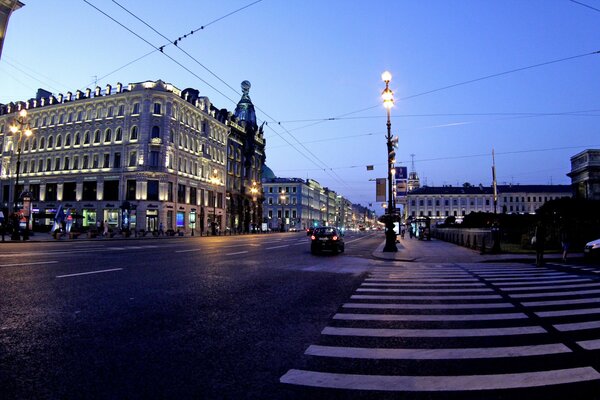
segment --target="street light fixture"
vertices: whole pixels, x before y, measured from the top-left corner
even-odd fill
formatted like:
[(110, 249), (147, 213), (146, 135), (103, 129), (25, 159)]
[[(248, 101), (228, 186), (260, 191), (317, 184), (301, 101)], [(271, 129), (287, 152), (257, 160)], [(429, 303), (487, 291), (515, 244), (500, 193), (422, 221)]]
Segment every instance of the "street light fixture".
[(286, 195), (282, 193), (280, 196), (281, 203), (282, 207), (281, 212), (281, 232), (284, 232), (285, 230), (285, 214), (284, 209), (285, 201), (287, 197)]
[(394, 220), (395, 209), (393, 201), (393, 173), (392, 173), (395, 162), (395, 145), (397, 145), (397, 140), (392, 140), (390, 113), (394, 103), (393, 91), (389, 87), (389, 83), (392, 79), (391, 72), (385, 71), (381, 76), (386, 86), (382, 93), (383, 104), (387, 112), (387, 137), (386, 135), (387, 143), (388, 157), (387, 161), (388, 169), (388, 201), (387, 214), (385, 220), (385, 224), (386, 228), (385, 233), (386, 238), (383, 252), (397, 252), (396, 241), (396, 235), (394, 231)]
[[(11, 238), (13, 240), (20, 240), (19, 226), (20, 224), (20, 215), (18, 212), (18, 205), (19, 195), (18, 191), (20, 168), (20, 159), (22, 150), (21, 143), (22, 145), (23, 135), (29, 137), (33, 134), (29, 124), (26, 122), (27, 112), (24, 108), (19, 112), (19, 116), (15, 119), (14, 124), (10, 126), (10, 130), (13, 135), (18, 134), (18, 139), (16, 140), (17, 150), (16, 175), (15, 183), (13, 191), (13, 204), (12, 212), (9, 213), (13, 219), (13, 232)], [(28, 227), (29, 223), (28, 218), (28, 214), (27, 212), (26, 225), (23, 237), (24, 240), (28, 239)]]
[(210, 180), (213, 185), (215, 186), (213, 202), (213, 219), (211, 222), (211, 229), (212, 235), (216, 235), (216, 213), (217, 193), (218, 185), (220, 184), (220, 180), (218, 176), (218, 171), (215, 167), (215, 169), (213, 169), (213, 174)]
[(251, 222), (252, 232), (254, 233), (256, 225), (256, 210), (257, 204), (256, 206), (257, 197), (259, 192), (258, 185), (256, 181), (253, 181), (251, 186), (250, 191), (252, 198), (252, 205)]

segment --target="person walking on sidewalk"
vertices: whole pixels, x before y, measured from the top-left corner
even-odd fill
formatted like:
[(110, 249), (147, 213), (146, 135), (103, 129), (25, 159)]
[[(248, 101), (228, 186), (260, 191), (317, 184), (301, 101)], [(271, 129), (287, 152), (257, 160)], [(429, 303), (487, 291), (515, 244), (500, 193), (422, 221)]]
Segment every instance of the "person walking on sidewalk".
[(545, 227), (542, 221), (538, 221), (535, 232), (535, 237), (536, 261), (536, 265), (539, 267), (543, 266), (544, 263), (543, 259), (546, 233)]

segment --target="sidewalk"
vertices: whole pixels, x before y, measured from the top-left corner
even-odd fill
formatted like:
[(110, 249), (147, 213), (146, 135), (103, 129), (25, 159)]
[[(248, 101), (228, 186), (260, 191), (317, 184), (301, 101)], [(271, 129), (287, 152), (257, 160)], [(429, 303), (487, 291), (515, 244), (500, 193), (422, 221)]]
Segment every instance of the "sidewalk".
[[(403, 239), (400, 238), (397, 244), (398, 252), (383, 252), (385, 241), (372, 253), (373, 257), (384, 260), (393, 261), (434, 263), (446, 263), (450, 262), (463, 263), (476, 263), (500, 261), (515, 262), (528, 262), (535, 263), (535, 254), (515, 254), (511, 253), (489, 254), (481, 254), (477, 251), (450, 243), (434, 239), (427, 241), (407, 238)], [(556, 252), (551, 254), (545, 254), (544, 259), (551, 261), (559, 261), (562, 255)], [(581, 256), (581, 254), (570, 254), (570, 258)]]

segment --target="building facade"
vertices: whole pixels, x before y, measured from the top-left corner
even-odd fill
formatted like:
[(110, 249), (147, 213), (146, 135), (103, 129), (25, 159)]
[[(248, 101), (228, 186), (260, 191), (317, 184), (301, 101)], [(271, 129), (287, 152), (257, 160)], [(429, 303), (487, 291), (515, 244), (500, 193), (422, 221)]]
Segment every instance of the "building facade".
[(571, 179), (573, 192), (577, 198), (596, 200), (600, 200), (600, 149), (589, 149), (575, 155), (570, 159), (571, 163), (571, 171), (567, 174)]
[[(451, 216), (461, 220), (464, 216), (473, 212), (494, 213), (493, 198), (493, 189), (489, 187), (478, 186), (456, 187), (447, 186), (441, 187), (432, 187), (424, 186), (408, 193), (408, 217), (429, 217), (434, 222), (444, 222), (446, 218)], [(509, 213), (533, 213), (547, 201), (564, 197), (571, 197), (571, 187), (567, 185), (498, 185), (498, 212)]]
[[(220, 224), (224, 221), (228, 126), (216, 118), (217, 110), (206, 97), (189, 96), (191, 89), (181, 90), (160, 80), (106, 87), (55, 96), (40, 89), (35, 99), (0, 106), (0, 131), (1, 149), (0, 192), (3, 211), (9, 212), (16, 194), (29, 193), (32, 199), (29, 210), (20, 210), (31, 213), (30, 226), (42, 230), (51, 226), (60, 208), (72, 217), (74, 227), (91, 228), (104, 221), (113, 229), (155, 231), (161, 228), (200, 233), (212, 222)], [(22, 138), (9, 130), (21, 109), (28, 110), (27, 123), (33, 133), (29, 138)], [(16, 158), (20, 158), (20, 180), (16, 186)]]

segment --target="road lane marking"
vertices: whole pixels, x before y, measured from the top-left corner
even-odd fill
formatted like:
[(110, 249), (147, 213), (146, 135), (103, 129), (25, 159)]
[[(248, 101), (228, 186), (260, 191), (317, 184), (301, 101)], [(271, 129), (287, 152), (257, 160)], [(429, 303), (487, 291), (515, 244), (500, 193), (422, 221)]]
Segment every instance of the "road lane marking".
[(547, 301), (525, 302), (521, 302), (522, 305), (526, 307), (541, 306), (551, 306), (562, 305), (585, 304), (596, 303), (600, 302), (600, 298), (589, 298), (585, 299), (561, 300)]
[(72, 277), (85, 275), (102, 273), (118, 271), (123, 270), (123, 268), (112, 268), (114, 269), (99, 270), (86, 272), (80, 273), (69, 274), (56, 276), (56, 278), (59, 278)]
[(452, 283), (446, 283), (426, 284), (408, 283), (410, 284), (402, 283), (381, 283), (365, 282), (360, 285), (366, 287), (397, 287), (402, 288), (425, 287), (479, 287), (483, 287), (486, 285), (482, 283), (458, 283), (460, 284)]
[(226, 253), (225, 256), (230, 256), (244, 254), (249, 252), (247, 251), (239, 251), (241, 252)]
[(390, 329), (358, 328), (327, 327), (320, 333), (324, 335), (341, 336), (374, 337), (442, 337), (446, 338), (453, 337), (474, 337), (501, 336), (535, 334), (548, 333), (544, 328), (537, 326), (525, 326), (523, 327), (489, 328), (473, 329)]
[[(306, 350), (305, 354), (315, 356), (345, 358), (370, 359), (415, 360), (439, 360), (462, 359), (503, 358), (523, 357), (567, 353), (572, 352), (568, 347), (560, 343), (553, 344), (533, 345), (503, 347), (477, 348), (442, 348), (438, 349), (414, 348), (364, 348), (312, 345)], [(597, 347), (600, 343), (596, 343), (592, 345)]]
[(186, 250), (176, 250), (175, 253), (180, 253), (195, 252), (202, 251), (206, 249), (188, 249)]
[(596, 350), (600, 349), (600, 339), (592, 339), (594, 340), (589, 340), (581, 341), (577, 342), (578, 345), (587, 350)]
[(487, 288), (475, 288), (453, 289), (422, 289), (388, 288), (359, 288), (355, 290), (358, 292), (385, 293), (394, 293), (398, 292), (407, 293), (464, 293), (468, 292), (471, 293), (479, 293), (483, 292), (488, 293), (493, 292), (493, 289)]
[(549, 286), (532, 286), (513, 288), (506, 288), (502, 290), (509, 292), (526, 291), (539, 291), (553, 289), (568, 289), (591, 288), (596, 288), (600, 287), (600, 283), (585, 283), (583, 284), (576, 284), (568, 285), (556, 284)]
[(361, 314), (340, 313), (333, 315), (333, 319), (338, 320), (361, 321), (386, 321), (384, 322), (401, 321), (405, 322), (412, 321), (427, 321), (431, 322), (436, 321), (441, 322), (448, 321), (481, 321), (502, 320), (525, 319), (529, 318), (525, 314), (521, 313), (487, 314), (464, 314), (460, 315), (456, 314), (428, 315), (409, 315), (387, 314)]
[(471, 303), (453, 304), (437, 304), (433, 303), (429, 304), (390, 304), (368, 303), (345, 303), (342, 308), (374, 309), (394, 309), (398, 310), (407, 309), (413, 310), (430, 309), (465, 309), (469, 310), (471, 309), (504, 308), (514, 308), (515, 306), (509, 303), (493, 303), (475, 304)]
[(509, 296), (515, 299), (519, 299), (541, 297), (562, 297), (583, 295), (592, 294), (600, 294), (600, 290), (580, 290), (582, 291), (556, 292), (543, 293), (515, 294), (509, 294)]
[(46, 264), (51, 264), (58, 263), (58, 261), (44, 261), (42, 262), (34, 262), (22, 263), (6, 264), (0, 265), (0, 267), (4, 267), (21, 266), (39, 265)]
[(290, 246), (287, 244), (284, 245), (275, 246), (271, 247), (265, 248), (265, 250), (269, 250), (281, 248), (288, 247)]
[(538, 312), (534, 313), (539, 317), (555, 317), (570, 316), (583, 315), (596, 314), (600, 313), (600, 308), (588, 308), (586, 309), (574, 309), (569, 310), (553, 311)]
[(496, 299), (500, 299), (503, 297), (500, 295), (486, 295), (464, 296), (445, 295), (441, 296), (406, 296), (384, 295), (352, 295), (350, 299), (359, 299), (382, 300), (469, 300)]
[(575, 323), (559, 324), (554, 324), (553, 327), (562, 332), (577, 331), (582, 330), (595, 329), (600, 328), (600, 321), (590, 321), (588, 322)]
[(569, 283), (575, 283), (590, 282), (593, 280), (590, 278), (586, 278), (582, 279), (568, 279), (554, 280), (556, 279), (550, 280), (536, 280), (532, 282), (526, 281), (528, 282), (513, 282), (503, 283), (497, 286), (502, 289), (516, 290), (518, 289), (514, 286), (529, 285), (533, 283), (537, 285), (547, 285), (549, 286), (558, 284)]
[(534, 387), (590, 381), (600, 379), (600, 375), (593, 367), (581, 367), (568, 369), (506, 374), (439, 376), (397, 376), (330, 373), (291, 369), (279, 379), (281, 383), (327, 388), (362, 390), (401, 391), (421, 391), (426, 392), (492, 390)]

